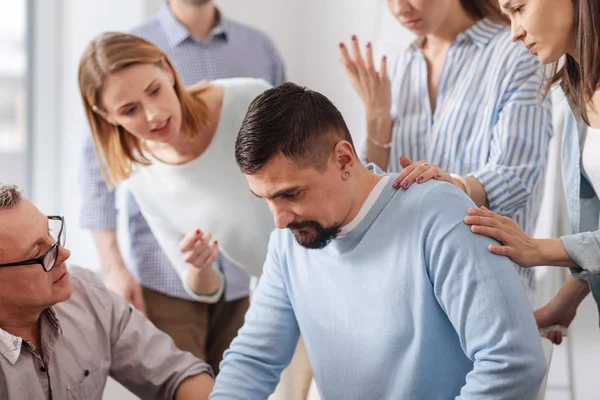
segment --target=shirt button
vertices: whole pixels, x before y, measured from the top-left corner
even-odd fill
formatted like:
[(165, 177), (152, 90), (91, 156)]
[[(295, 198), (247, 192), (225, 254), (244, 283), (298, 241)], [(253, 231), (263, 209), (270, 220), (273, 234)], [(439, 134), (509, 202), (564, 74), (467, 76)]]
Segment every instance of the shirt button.
[(41, 366), (40, 369), (41, 372), (44, 373), (46, 372), (46, 368), (43, 366)]

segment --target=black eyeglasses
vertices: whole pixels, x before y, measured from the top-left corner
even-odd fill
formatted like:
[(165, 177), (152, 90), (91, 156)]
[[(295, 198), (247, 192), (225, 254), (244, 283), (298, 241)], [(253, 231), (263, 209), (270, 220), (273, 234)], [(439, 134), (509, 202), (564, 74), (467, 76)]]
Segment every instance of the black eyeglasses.
[(49, 272), (55, 267), (58, 256), (58, 252), (59, 246), (63, 247), (66, 239), (66, 232), (64, 222), (64, 217), (60, 216), (48, 216), (48, 221), (49, 233), (55, 240), (51, 247), (43, 254), (38, 258), (17, 262), (4, 264), (0, 264), (0, 267), (19, 266), (38, 264), (40, 264), (44, 270), (44, 271)]

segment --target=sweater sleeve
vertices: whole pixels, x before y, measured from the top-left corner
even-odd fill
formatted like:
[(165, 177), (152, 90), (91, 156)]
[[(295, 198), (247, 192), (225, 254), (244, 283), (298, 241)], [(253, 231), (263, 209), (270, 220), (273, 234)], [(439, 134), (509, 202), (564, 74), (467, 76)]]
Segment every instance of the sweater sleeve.
[(594, 232), (585, 232), (561, 237), (561, 240), (570, 258), (586, 272), (596, 274), (600, 274), (600, 231), (596, 231)]
[(464, 353), (473, 363), (473, 369), (467, 374), (465, 383), (457, 399), (534, 399), (546, 372), (546, 363), (538, 330), (522, 284), (515, 269), (515, 265), (506, 258), (489, 253), (488, 246), (493, 240), (472, 233), (465, 223), (460, 222), (432, 245), (429, 271), (437, 301), (448, 317), (458, 336)]
[(271, 237), (270, 248), (258, 288), (254, 294), (243, 326), (225, 354), (210, 400), (226, 399), (231, 400), (251, 400), (266, 399), (274, 390), (279, 380), (281, 372), (290, 362), (299, 337), (299, 329), (283, 277), (282, 264), (272, 246), (276, 232)]

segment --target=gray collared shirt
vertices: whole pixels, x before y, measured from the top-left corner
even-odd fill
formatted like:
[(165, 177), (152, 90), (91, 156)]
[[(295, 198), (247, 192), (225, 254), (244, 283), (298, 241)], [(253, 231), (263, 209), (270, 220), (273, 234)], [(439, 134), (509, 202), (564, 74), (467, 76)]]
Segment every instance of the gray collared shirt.
[[(261, 31), (231, 20), (219, 14), (216, 25), (206, 40), (200, 40), (193, 37), (177, 20), (166, 3), (149, 21), (134, 29), (132, 33), (151, 41), (166, 53), (180, 75), (184, 85), (189, 86), (201, 81), (238, 77), (250, 77), (261, 78), (274, 85), (285, 81), (284, 64), (272, 41)], [(127, 193), (123, 209), (118, 211), (127, 213), (130, 244), (130, 252), (127, 265), (141, 285), (173, 297), (192, 300), (186, 292), (178, 275), (157, 242), (133, 197)], [(102, 175), (89, 129), (85, 136), (81, 160), (80, 178), (82, 191), (81, 227), (92, 230), (115, 230), (117, 225), (117, 213), (114, 193), (108, 190)], [(250, 276), (220, 254), (215, 264), (223, 271), (226, 280), (225, 301), (233, 301), (249, 295)]]
[(70, 271), (75, 291), (70, 299), (44, 311), (40, 317), (42, 358), (31, 344), (0, 330), (0, 399), (101, 399), (107, 379), (109, 375), (141, 398), (172, 399), (178, 386), (185, 378), (205, 372), (212, 373), (210, 366), (194, 357), (191, 353), (178, 350), (169, 336), (159, 330), (139, 312), (133, 309), (121, 298), (107, 289), (93, 272), (73, 266)]

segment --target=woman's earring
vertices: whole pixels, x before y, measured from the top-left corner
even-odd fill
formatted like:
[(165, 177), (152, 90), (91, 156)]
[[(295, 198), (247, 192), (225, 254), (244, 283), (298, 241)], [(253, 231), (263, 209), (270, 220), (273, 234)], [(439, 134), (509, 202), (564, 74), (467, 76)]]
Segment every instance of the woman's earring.
[(346, 171), (347, 172), (344, 172), (343, 176), (343, 180), (346, 180), (350, 178), (350, 172)]

